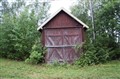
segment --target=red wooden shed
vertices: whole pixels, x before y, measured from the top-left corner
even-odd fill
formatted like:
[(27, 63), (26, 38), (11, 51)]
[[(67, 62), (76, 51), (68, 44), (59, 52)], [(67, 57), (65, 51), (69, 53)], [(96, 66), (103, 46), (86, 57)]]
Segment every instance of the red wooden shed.
[(79, 58), (80, 54), (81, 53), (76, 53), (74, 47), (75, 46), (78, 44), (80, 44), (84, 41), (85, 29), (89, 28), (88, 27), (87, 25), (80, 20), (78, 19), (70, 13), (63, 8), (62, 8), (56, 12), (52, 17), (47, 20), (40, 26), (39, 26), (37, 30), (40, 30), (38, 31), (42, 32), (42, 39), (43, 47), (44, 45), (47, 49), (47, 52), (45, 57), (45, 61), (48, 63), (59, 62), (66, 62), (71, 63), (77, 59)]

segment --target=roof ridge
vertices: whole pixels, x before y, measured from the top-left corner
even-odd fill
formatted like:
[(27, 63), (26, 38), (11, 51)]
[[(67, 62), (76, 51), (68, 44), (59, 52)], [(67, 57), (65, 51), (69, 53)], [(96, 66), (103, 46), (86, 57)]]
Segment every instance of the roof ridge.
[(62, 7), (59, 9), (48, 19), (40, 26), (36, 29), (38, 30), (43, 29), (44, 24), (45, 25), (53, 18), (61, 11), (62, 11), (62, 10), (70, 16), (81, 24), (84, 26), (82, 27), (89, 28), (86, 24), (77, 18), (72, 14), (64, 8)]

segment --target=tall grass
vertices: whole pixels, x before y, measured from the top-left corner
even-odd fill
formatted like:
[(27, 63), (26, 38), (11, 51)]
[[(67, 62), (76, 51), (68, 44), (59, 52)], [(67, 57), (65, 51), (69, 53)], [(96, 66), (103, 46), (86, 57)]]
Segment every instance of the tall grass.
[(92, 66), (88, 66), (80, 68), (80, 67), (67, 65), (63, 67), (61, 66), (57, 66), (41, 65), (32, 65), (26, 64), (23, 62), (14, 61), (10, 60), (2, 59), (0, 57), (0, 79), (120, 79), (120, 61), (115, 61), (109, 62), (106, 64), (101, 64)]

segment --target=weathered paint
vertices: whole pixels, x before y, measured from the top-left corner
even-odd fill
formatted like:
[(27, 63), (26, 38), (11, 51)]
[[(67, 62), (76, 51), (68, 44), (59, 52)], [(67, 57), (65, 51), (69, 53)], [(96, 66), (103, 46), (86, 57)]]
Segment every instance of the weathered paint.
[(80, 54), (81, 53), (75, 52), (74, 46), (78, 45), (76, 44), (81, 44), (84, 40), (84, 31), (85, 31), (81, 24), (80, 24), (64, 12), (62, 11), (60, 12), (50, 21), (46, 24), (42, 31), (42, 41), (45, 47), (47, 47), (47, 51), (46, 56), (45, 58), (47, 63), (51, 63), (56, 61), (61, 62), (67, 62), (71, 63), (77, 59), (79, 58)]
[(44, 26), (44, 28), (65, 28), (76, 27), (77, 26), (83, 28), (81, 24), (80, 24), (75, 20), (65, 13), (66, 12), (60, 11), (62, 12), (58, 13), (56, 17), (55, 17)]

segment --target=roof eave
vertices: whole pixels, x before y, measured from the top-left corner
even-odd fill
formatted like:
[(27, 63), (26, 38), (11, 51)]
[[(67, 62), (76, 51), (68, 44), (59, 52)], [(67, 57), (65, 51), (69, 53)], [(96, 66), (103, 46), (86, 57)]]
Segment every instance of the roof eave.
[(40, 26), (37, 28), (38, 32), (41, 28), (42, 31), (44, 25), (46, 24), (53, 18), (61, 11), (63, 10), (65, 12), (70, 16), (84, 26), (82, 27), (84, 28), (88, 28), (86, 29), (90, 28), (84, 23), (80, 20), (74, 16), (69, 12), (65, 9), (63, 8), (59, 9), (56, 13), (53, 14), (55, 15), (53, 15), (48, 19)]

